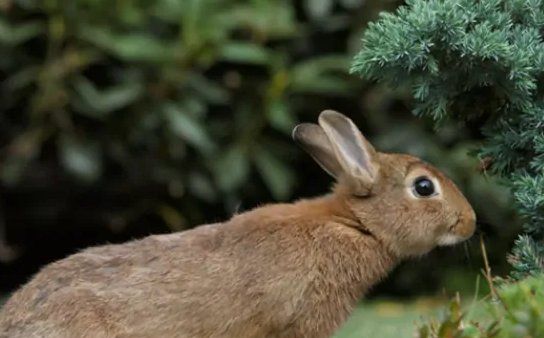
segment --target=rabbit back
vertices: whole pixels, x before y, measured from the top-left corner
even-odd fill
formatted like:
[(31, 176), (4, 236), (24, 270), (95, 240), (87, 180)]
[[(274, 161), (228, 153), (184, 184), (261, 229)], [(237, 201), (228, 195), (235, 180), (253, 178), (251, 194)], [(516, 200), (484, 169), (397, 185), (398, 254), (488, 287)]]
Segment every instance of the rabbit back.
[[(293, 316), (304, 292), (306, 273), (303, 268), (307, 250), (302, 239), (297, 245), (291, 245), (290, 235), (281, 230), (282, 224), (267, 226), (265, 232), (248, 220), (242, 224), (235, 222), (203, 226), (182, 233), (154, 236), (120, 245), (110, 245), (91, 248), (49, 265), (41, 271), (23, 288), (12, 296), (0, 314), (0, 337), (138, 337), (264, 337), (263, 332), (277, 332)], [(274, 290), (289, 290), (290, 295), (278, 296)], [(245, 233), (241, 239), (238, 229)]]

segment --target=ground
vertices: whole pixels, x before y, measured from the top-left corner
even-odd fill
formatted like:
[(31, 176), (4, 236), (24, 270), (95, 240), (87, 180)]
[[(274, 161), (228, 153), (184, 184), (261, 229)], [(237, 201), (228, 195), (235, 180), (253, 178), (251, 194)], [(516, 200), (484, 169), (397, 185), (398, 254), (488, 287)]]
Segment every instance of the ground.
[(443, 307), (445, 301), (429, 298), (421, 298), (416, 300), (401, 302), (393, 300), (380, 300), (361, 304), (357, 309), (350, 319), (334, 338), (360, 338), (373, 337), (388, 338), (411, 337), (422, 319), (427, 318), (431, 315), (439, 314)]

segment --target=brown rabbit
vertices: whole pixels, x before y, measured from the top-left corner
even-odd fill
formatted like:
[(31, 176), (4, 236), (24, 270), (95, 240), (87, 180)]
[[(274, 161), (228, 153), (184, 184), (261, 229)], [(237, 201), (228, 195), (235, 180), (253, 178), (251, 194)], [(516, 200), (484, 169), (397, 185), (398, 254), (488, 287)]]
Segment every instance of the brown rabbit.
[(475, 212), (455, 185), (435, 168), (412, 156), (376, 152), (349, 118), (333, 111), (324, 111), (319, 117), (319, 124), (301, 124), (294, 129), (293, 137), (337, 182), (331, 194), (290, 204), (267, 205), (235, 216), (227, 222), (202, 226), (180, 233), (154, 236), (120, 245), (110, 245), (88, 249), (45, 267), (26, 285), (12, 296), (0, 313), (0, 337), (237, 337), (329, 337), (342, 325), (360, 298), (403, 259), (424, 254), (438, 245), (455, 244), (471, 236), (475, 227)]

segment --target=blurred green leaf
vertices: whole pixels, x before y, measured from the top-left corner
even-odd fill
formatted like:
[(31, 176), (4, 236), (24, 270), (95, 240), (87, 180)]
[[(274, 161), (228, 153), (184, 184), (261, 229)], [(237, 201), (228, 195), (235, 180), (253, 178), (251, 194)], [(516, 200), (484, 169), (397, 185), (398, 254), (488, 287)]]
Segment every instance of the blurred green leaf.
[(60, 138), (58, 143), (60, 159), (62, 164), (66, 170), (83, 181), (88, 182), (92, 182), (98, 179), (102, 172), (102, 160), (101, 149), (97, 143), (90, 140), (68, 135), (62, 135)]
[(198, 148), (206, 154), (210, 154), (214, 147), (214, 145), (204, 127), (202, 122), (193, 117), (189, 113), (184, 111), (174, 103), (168, 103), (163, 106), (163, 113), (169, 129), (176, 135), (190, 143)]
[(15, 0), (19, 6), (20, 5), (23, 8), (28, 10), (31, 9), (37, 9), (42, 5), (42, 1), (38, 0)]
[(309, 74), (319, 74), (331, 72), (337, 72), (341, 74), (348, 74), (346, 69), (351, 63), (351, 59), (348, 55), (331, 54), (327, 55), (324, 55), (300, 62), (294, 65), (291, 72), (302, 75)]
[[(329, 55), (298, 63), (291, 69), (290, 76), (291, 83), (290, 87), (294, 92), (314, 93), (324, 95), (349, 95), (353, 88), (353, 84), (346, 75), (346, 70), (351, 60), (345, 56)], [(343, 79), (340, 75), (344, 75)]]
[(77, 110), (89, 116), (97, 118), (104, 118), (110, 113), (125, 107), (134, 102), (143, 93), (143, 89), (139, 81), (127, 81), (121, 84), (105, 89), (98, 90), (93, 83), (83, 77), (81, 77), (74, 81), (74, 88), (77, 95), (73, 99), (73, 103)]
[(175, 57), (177, 51), (173, 48), (178, 48), (179, 54), (179, 46), (165, 43), (161, 41), (157, 38), (149, 34), (143, 33), (129, 33), (122, 35), (115, 34), (110, 31), (100, 28), (94, 28), (89, 26), (82, 29), (79, 33), (81, 38), (109, 52), (114, 56), (126, 61), (153, 62), (164, 62)]
[(464, 324), (466, 325), (463, 331), (462, 338), (477, 338), (481, 337), (481, 331), (476, 327), (472, 325), (468, 325)]
[(214, 202), (218, 200), (218, 196), (212, 183), (210, 179), (201, 173), (197, 172), (192, 172), (188, 178), (188, 183), (190, 192), (199, 198), (205, 201), (210, 202)]
[(226, 40), (231, 30), (235, 27), (233, 22), (225, 14), (229, 12), (224, 1), (216, 0), (186, 0), (180, 2), (182, 6), (181, 29), (181, 39), (189, 54), (194, 56), (201, 55), (211, 46), (216, 45)]
[(292, 3), (288, 1), (255, 1), (250, 5), (234, 7), (227, 17), (230, 21), (239, 23), (242, 27), (246, 27), (262, 40), (267, 40), (287, 38), (291, 38), (295, 35), (301, 33), (300, 27), (298, 27)]
[(5, 81), (2, 85), (5, 91), (15, 91), (23, 88), (29, 85), (37, 79), (39, 73), (40, 67), (36, 66), (30, 66), (23, 69), (13, 74), (7, 79)]
[(356, 8), (362, 6), (365, 2), (367, 0), (340, 0), (340, 3), (345, 7), (349, 9)]
[(270, 104), (267, 116), (272, 126), (277, 129), (285, 133), (290, 135), (292, 129), (296, 123), (293, 112), (290, 111), (288, 106), (284, 101), (276, 100)]
[(292, 170), (284, 163), (267, 150), (260, 146), (254, 153), (254, 160), (258, 170), (267, 186), (270, 190), (275, 198), (281, 200), (288, 198), (294, 185), (295, 180), (295, 176)]
[(245, 151), (239, 146), (235, 145), (226, 151), (221, 153), (216, 160), (214, 160), (213, 165), (214, 175), (217, 183), (222, 191), (229, 192), (240, 187), (247, 179), (249, 172), (249, 160)]
[(136, 2), (128, 1), (123, 2), (119, 11), (119, 16), (122, 22), (128, 25), (133, 26), (138, 26), (144, 24), (147, 18), (147, 14), (141, 11), (141, 5)]
[(0, 17), (0, 43), (10, 46), (15, 46), (28, 40), (42, 33), (45, 29), (44, 25), (40, 22), (29, 22), (21, 24), (15, 26), (8, 23), (5, 19)]
[(305, 8), (310, 17), (314, 19), (322, 19), (328, 16), (331, 12), (333, 8), (334, 4), (334, 0), (305, 0), (304, 3)]
[(224, 45), (221, 51), (221, 59), (224, 61), (241, 63), (261, 65), (267, 64), (270, 60), (271, 54), (266, 48), (255, 44), (250, 43), (238, 42), (231, 42)]
[(154, 1), (153, 13), (158, 17), (169, 22), (174, 23), (179, 23), (180, 18), (183, 14), (184, 10), (184, 1), (174, 0), (164, 0), (160, 1)]
[(207, 101), (212, 104), (225, 104), (228, 102), (229, 94), (227, 90), (222, 87), (218, 84), (205, 77), (200, 74), (196, 73), (189, 73), (186, 85), (190, 87), (196, 91), (200, 97), (202, 97)]

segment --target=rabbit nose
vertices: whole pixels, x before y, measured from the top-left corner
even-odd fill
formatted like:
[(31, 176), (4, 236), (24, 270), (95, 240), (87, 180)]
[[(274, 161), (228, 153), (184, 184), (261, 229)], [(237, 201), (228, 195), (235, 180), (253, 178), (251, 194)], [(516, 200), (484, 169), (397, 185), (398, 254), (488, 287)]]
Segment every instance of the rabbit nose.
[(476, 217), (474, 211), (473, 211), (465, 213), (461, 213), (459, 216), (458, 224), (455, 230), (459, 236), (461, 236), (464, 238), (468, 238), (472, 236), (475, 231), (476, 225)]

